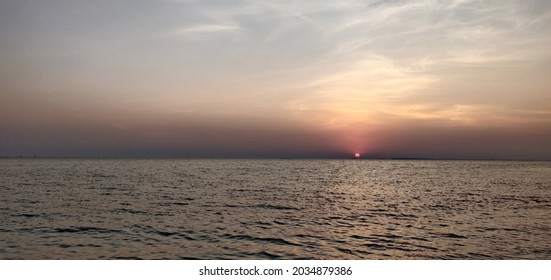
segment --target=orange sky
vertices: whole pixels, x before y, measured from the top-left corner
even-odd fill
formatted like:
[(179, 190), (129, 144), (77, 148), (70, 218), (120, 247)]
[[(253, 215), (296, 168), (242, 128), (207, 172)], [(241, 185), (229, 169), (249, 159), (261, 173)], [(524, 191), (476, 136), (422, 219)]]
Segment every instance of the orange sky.
[(547, 1), (340, 1), (336, 3), (280, 1), (95, 1), (87, 3), (74, 1), (14, 1), (0, 2), (0, 156), (37, 155), (49, 156), (222, 157), (349, 157), (358, 151), (367, 157), (398, 157), (551, 159), (551, 51), (551, 4)]

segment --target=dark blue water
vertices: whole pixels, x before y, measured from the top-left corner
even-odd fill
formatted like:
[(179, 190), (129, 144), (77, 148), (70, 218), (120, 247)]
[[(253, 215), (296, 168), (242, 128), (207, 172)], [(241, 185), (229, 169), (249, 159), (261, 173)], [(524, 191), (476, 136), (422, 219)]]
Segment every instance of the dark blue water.
[(323, 160), (148, 160), (0, 159), (0, 259), (291, 259), (551, 259), (551, 162), (473, 161)]

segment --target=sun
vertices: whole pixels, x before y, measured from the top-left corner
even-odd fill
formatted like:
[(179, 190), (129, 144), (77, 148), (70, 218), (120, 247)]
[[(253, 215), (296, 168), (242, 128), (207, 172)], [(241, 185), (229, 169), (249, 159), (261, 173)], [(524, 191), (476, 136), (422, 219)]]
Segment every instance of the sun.
[(355, 153), (354, 156), (354, 158), (359, 159), (361, 155), (359, 154), (361, 153)]

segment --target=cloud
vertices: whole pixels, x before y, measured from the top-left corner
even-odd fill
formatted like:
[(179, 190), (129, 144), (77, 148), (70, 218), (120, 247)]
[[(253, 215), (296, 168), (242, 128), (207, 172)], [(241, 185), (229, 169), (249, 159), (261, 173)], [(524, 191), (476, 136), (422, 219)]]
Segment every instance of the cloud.
[[(551, 107), (550, 90), (551, 46), (551, 1), (329, 1), (264, 1), (242, 0), (212, 1), (117, 1), (71, 2), (43, 0), (38, 2), (0, 1), (0, 56), (1, 119), (31, 127), (46, 121), (60, 133), (75, 111), (89, 119), (91, 129), (111, 133), (98, 127), (108, 123), (136, 130), (154, 128), (155, 135), (169, 135), (174, 142), (183, 135), (168, 132), (182, 123), (199, 126), (214, 122), (210, 129), (231, 134), (236, 144), (240, 134), (228, 132), (247, 123), (247, 135), (262, 127), (284, 126), (278, 130), (288, 136), (294, 133), (313, 140), (297, 131), (304, 129), (316, 135), (328, 132), (327, 142), (353, 142), (357, 146), (368, 138), (370, 132), (381, 133), (380, 142), (395, 137), (406, 137), (398, 130), (413, 123), (421, 130), (433, 136), (440, 132), (451, 133), (445, 126), (462, 127), (471, 138), (484, 127), (514, 133), (508, 127), (536, 126), (549, 127)], [(206, 129), (199, 132), (206, 137), (217, 137)], [(264, 131), (267, 139), (274, 135)], [(429, 139), (419, 136), (419, 142)]]
[(239, 33), (239, 27), (235, 25), (211, 24), (199, 24), (201, 25), (196, 25), (179, 28), (174, 31), (170, 33), (172, 37), (185, 38), (191, 40), (215, 40), (221, 36), (234, 36)]
[(212, 25), (198, 25), (185, 28), (184, 28), (178, 32), (181, 33), (202, 33), (217, 32), (221, 32), (234, 31), (238, 29), (238, 27), (236, 26), (220, 25), (216, 25), (210, 24)]

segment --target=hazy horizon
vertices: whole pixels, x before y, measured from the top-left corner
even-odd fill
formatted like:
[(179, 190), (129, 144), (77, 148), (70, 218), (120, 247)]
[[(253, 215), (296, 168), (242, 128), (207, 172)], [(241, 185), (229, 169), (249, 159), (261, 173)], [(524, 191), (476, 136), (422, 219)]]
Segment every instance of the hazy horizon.
[(266, 160), (321, 160), (344, 160), (401, 161), (476, 161), (517, 162), (547, 162), (551, 161), (547, 159), (536, 159), (520, 158), (516, 159), (504, 158), (473, 158), (459, 157), (455, 158), (437, 157), (408, 157), (410, 156), (399, 157), (363, 155), (359, 158), (354, 158), (354, 156), (340, 154), (336, 155), (317, 156), (313, 155), (309, 156), (301, 155), (294, 157), (282, 157), (266, 155), (253, 155), (241, 156), (237, 155), (197, 156), (186, 156), (156, 155), (136, 155), (132, 156), (118, 155), (68, 155), (64, 156), (48, 155), (24, 154), (26, 155), (0, 155), (0, 159), (10, 160), (15, 159), (30, 160), (34, 159), (39, 160), (118, 160), (181, 160), (185, 161), (190, 160), (257, 160), (261, 161)]
[(357, 151), (365, 158), (504, 159), (551, 160), (551, 1), (342, 1), (325, 3), (306, 1), (193, 1), (189, 0), (131, 1), (7, 0), (0, 3), (0, 157), (77, 157), (222, 158), (351, 158)]

